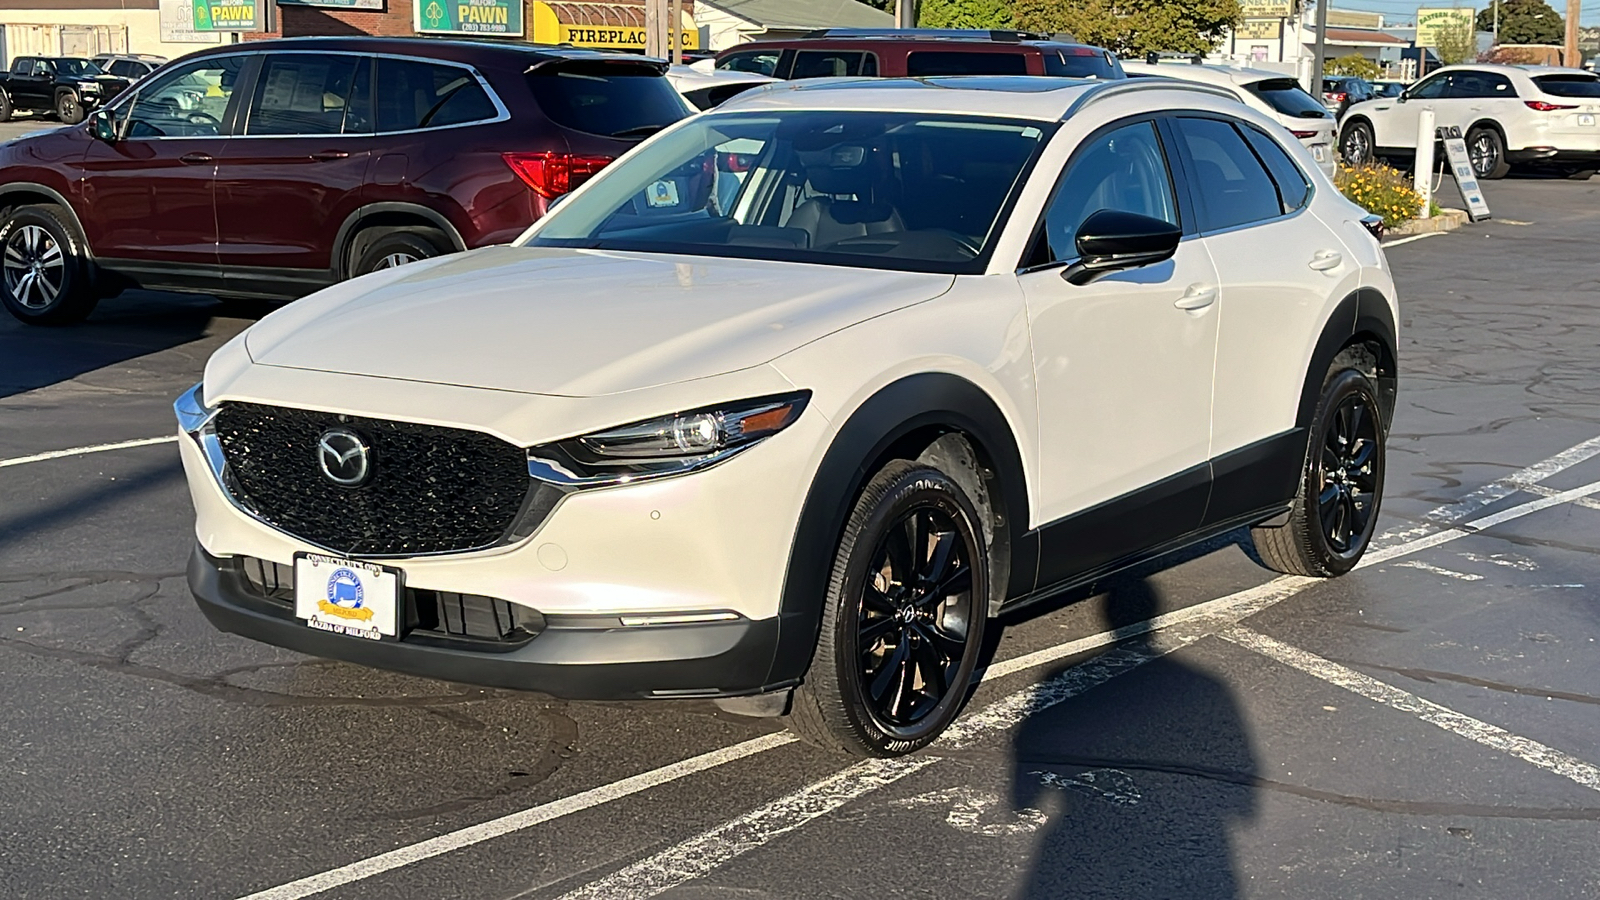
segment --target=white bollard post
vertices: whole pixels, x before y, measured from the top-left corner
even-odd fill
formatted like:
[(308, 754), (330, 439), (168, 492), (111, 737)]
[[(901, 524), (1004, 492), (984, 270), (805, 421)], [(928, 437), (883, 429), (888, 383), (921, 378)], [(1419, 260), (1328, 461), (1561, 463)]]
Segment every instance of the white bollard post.
[(1432, 109), (1420, 110), (1414, 171), (1414, 188), (1422, 199), (1420, 217), (1425, 219), (1430, 217), (1434, 168), (1434, 149), (1436, 136), (1435, 113)]

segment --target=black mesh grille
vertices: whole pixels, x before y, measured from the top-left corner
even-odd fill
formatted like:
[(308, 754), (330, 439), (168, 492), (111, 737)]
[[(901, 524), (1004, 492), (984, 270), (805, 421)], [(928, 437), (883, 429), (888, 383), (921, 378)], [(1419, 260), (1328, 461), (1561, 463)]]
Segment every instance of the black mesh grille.
[[(240, 500), (265, 521), (321, 547), (359, 556), (403, 556), (468, 550), (493, 545), (511, 527), (530, 487), (525, 451), (489, 435), (471, 431), (244, 403), (225, 403), (213, 421), (231, 473), (231, 486)], [(357, 432), (371, 447), (371, 473), (365, 485), (343, 488), (324, 477), (318, 462), (318, 443), (325, 429), (339, 425)]]

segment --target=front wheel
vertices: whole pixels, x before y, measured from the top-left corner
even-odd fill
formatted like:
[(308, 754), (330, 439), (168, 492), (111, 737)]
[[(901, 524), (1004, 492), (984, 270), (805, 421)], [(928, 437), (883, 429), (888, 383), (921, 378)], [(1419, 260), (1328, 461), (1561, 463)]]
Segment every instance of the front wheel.
[(1266, 566), (1281, 573), (1320, 577), (1339, 576), (1351, 570), (1363, 555), (1374, 532), (1382, 493), (1387, 430), (1374, 384), (1361, 370), (1336, 365), (1327, 377), (1312, 425), (1298, 491), (1285, 524), (1250, 529), (1256, 551)]
[(57, 96), (56, 107), (56, 112), (60, 121), (68, 125), (74, 125), (83, 121), (86, 114), (79, 97), (74, 90), (64, 90)]
[(28, 324), (55, 325), (76, 323), (87, 317), (98, 301), (90, 276), (90, 269), (83, 241), (57, 206), (38, 205), (20, 207), (12, 211), (0, 227), (0, 299), (16, 318)]
[(896, 460), (872, 477), (854, 508), (835, 552), (818, 642), (805, 683), (795, 693), (789, 725), (802, 738), (825, 749), (857, 756), (889, 757), (910, 753), (932, 742), (954, 719), (964, 703), (981, 648), (989, 594), (990, 564), (978, 510), (969, 496), (952, 477), (930, 466)]
[(1482, 127), (1472, 129), (1467, 135), (1465, 140), (1471, 165), (1475, 174), (1479, 179), (1492, 180), (1503, 178), (1510, 170), (1510, 164), (1506, 161), (1504, 141), (1498, 132), (1491, 128)]
[(1358, 121), (1348, 124), (1341, 135), (1339, 148), (1341, 156), (1346, 165), (1354, 167), (1372, 163), (1375, 158), (1375, 146), (1371, 127), (1364, 122)]

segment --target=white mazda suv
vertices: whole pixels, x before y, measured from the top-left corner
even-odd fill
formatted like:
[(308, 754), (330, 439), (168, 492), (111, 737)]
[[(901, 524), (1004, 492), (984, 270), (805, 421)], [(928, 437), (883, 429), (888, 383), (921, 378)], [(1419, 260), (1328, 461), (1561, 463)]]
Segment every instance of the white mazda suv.
[(799, 82), (757, 92), (672, 126), (603, 170), (513, 244), (422, 261), (335, 285), (271, 314), (220, 349), (176, 409), (197, 522), (188, 583), (217, 628), (306, 653), (437, 678), (580, 698), (711, 698), (740, 713), (782, 715), (809, 741), (844, 752), (890, 756), (925, 746), (959, 714), (993, 619), (1185, 545), (1247, 526), (1270, 568), (1323, 577), (1349, 571), (1373, 535), (1396, 385), (1397, 300), (1380, 244), (1299, 144), (1267, 117), (1205, 87), (1155, 80), (1093, 84), (1044, 77)]
[(1563, 167), (1573, 176), (1588, 179), (1600, 166), (1600, 76), (1582, 69), (1489, 64), (1444, 67), (1408, 88), (1397, 97), (1377, 99), (1350, 106), (1341, 122), (1339, 148), (1346, 163), (1354, 165), (1384, 157), (1412, 158), (1416, 152), (1421, 111), (1433, 110), (1436, 127), (1457, 127), (1464, 138), (1475, 174), (1482, 179), (1504, 178), (1514, 164), (1533, 163)]

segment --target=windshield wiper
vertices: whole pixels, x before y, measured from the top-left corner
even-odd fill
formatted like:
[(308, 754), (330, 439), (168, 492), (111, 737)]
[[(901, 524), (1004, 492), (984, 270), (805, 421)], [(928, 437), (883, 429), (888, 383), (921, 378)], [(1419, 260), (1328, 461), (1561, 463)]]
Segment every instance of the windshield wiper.
[(619, 138), (639, 136), (649, 136), (662, 130), (667, 126), (658, 124), (650, 124), (631, 127), (610, 133), (609, 137)]

